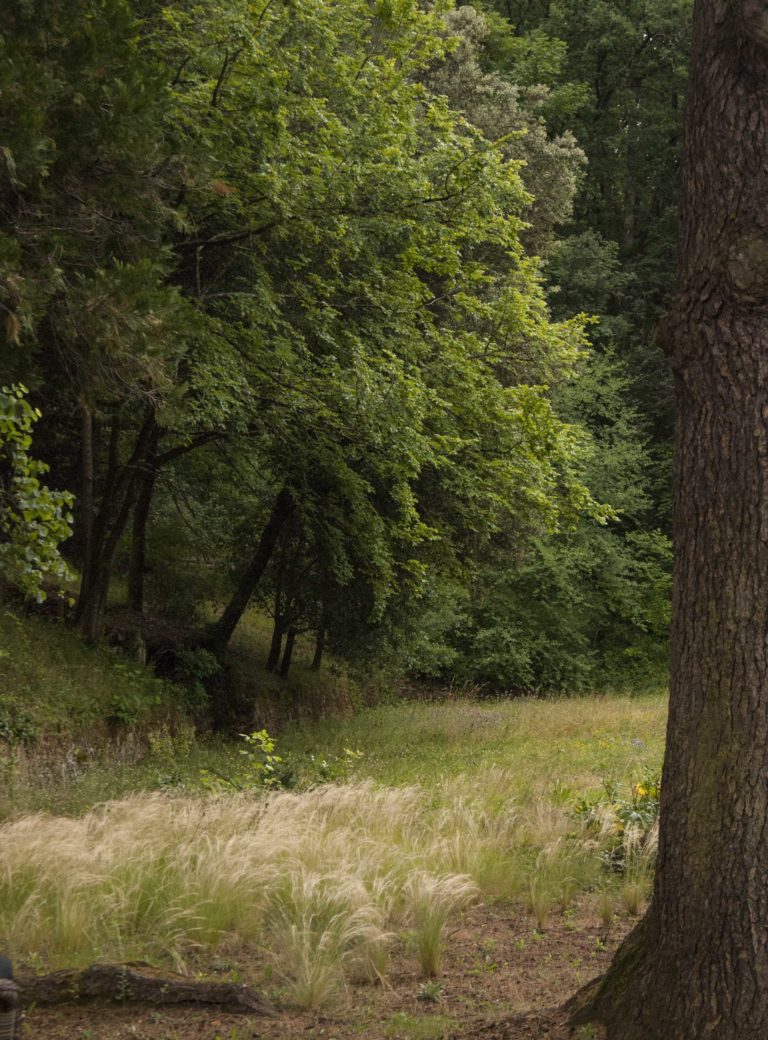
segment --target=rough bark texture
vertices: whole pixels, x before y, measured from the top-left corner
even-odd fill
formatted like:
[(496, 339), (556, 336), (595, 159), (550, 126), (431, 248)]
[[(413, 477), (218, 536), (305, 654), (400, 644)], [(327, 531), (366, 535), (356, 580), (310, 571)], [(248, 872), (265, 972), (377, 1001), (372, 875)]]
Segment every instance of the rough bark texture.
[(675, 458), (675, 544), (670, 711), (663, 778), (659, 858), (653, 900), (646, 918), (624, 944), (601, 985), (578, 998), (574, 1021), (604, 1022), (611, 1040), (764, 1040), (768, 1035), (768, 475), (768, 0), (696, 0), (694, 46), (688, 103), (678, 295), (662, 334), (675, 372), (678, 421)]
[(160, 976), (123, 965), (97, 964), (83, 970), (62, 970), (43, 976), (22, 978), (18, 982), (24, 1003), (51, 1004), (70, 1003), (81, 1000), (98, 998), (120, 1003), (137, 1003), (155, 1005), (201, 1005), (216, 1006), (226, 1010), (251, 1014), (273, 1014), (269, 1004), (245, 985), (199, 980), (178, 976)]

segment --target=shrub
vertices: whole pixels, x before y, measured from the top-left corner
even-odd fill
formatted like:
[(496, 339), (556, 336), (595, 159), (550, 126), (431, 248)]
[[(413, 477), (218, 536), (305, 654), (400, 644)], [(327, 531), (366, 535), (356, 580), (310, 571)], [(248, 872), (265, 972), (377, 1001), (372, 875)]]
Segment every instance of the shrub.
[(41, 483), (40, 479), (48, 470), (48, 466), (29, 457), (34, 423), (40, 418), (41, 413), (26, 401), (27, 387), (17, 385), (0, 388), (0, 577), (18, 587), (27, 595), (39, 601), (45, 599), (44, 580), (63, 582), (70, 580), (72, 576), (58, 549), (59, 544), (71, 536), (73, 496), (67, 492), (54, 492)]
[(576, 805), (576, 814), (592, 833), (601, 837), (604, 845), (603, 855), (606, 865), (614, 872), (625, 874), (636, 872), (640, 863), (644, 872), (655, 856), (656, 827), (660, 804), (660, 782), (658, 778), (650, 775), (633, 785), (630, 798), (621, 798), (615, 784), (604, 780), (602, 792), (594, 799), (581, 799)]

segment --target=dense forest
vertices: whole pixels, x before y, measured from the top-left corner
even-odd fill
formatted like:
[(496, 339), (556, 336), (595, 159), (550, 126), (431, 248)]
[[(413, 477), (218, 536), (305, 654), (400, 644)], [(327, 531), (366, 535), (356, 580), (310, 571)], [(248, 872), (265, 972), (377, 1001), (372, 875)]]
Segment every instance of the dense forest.
[(362, 672), (477, 684), (504, 693), (652, 687), (664, 682), (669, 607), (671, 379), (653, 334), (673, 281), (677, 178), (691, 17), (691, 0), (483, 0), (457, 6), (403, 0), (208, 0), (15, 0), (0, 11), (0, 551), (6, 593), (39, 601), (96, 641), (119, 624), (151, 657), (170, 640), (212, 695), (221, 697), (228, 644), (247, 608), (272, 619), (268, 669), (287, 675), (296, 640), (312, 641), (315, 669), (328, 654)]

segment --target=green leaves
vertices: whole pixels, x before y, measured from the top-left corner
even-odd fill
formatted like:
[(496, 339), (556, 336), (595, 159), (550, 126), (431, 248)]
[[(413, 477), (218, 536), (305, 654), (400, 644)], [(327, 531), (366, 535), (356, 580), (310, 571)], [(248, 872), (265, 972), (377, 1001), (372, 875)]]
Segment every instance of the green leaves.
[(546, 384), (571, 370), (583, 344), (580, 321), (550, 324), (535, 262), (524, 259), (519, 242), (522, 213), (530, 203), (517, 158), (429, 89), (428, 72), (454, 45), (443, 28), (444, 12), (405, 0), (374, 9), (360, 0), (335, 5), (311, 3), (295, 9), (238, 2), (223, 9), (166, 4), (148, 39), (173, 86), (170, 131), (195, 159), (183, 200), (196, 245), (178, 242), (179, 280), (201, 314), (201, 336), (188, 356), (185, 399), (201, 423), (208, 408), (238, 423), (274, 480), (293, 487), (306, 544), (323, 546), (336, 576), (365, 575), (377, 615), (404, 587), (419, 584), (436, 539), (452, 554), (496, 529), (502, 516), (514, 515), (521, 526), (555, 523), (559, 508), (595, 509), (569, 460), (579, 438), (551, 412)]
[(17, 385), (0, 389), (0, 575), (5, 582), (18, 586), (24, 593), (41, 602), (45, 597), (43, 581), (65, 581), (71, 578), (71, 573), (58, 551), (59, 544), (71, 535), (73, 497), (70, 493), (50, 491), (39, 479), (49, 468), (28, 455), (32, 440), (32, 428), (41, 414), (27, 403), (25, 386)]
[[(144, 519), (165, 531), (164, 552), (240, 571), (277, 490), (285, 487), (296, 507), (280, 549), (300, 562), (303, 615), (335, 636), (369, 626), (395, 642), (399, 612), (413, 627), (421, 605), (463, 585), (494, 540), (519, 543), (573, 529), (584, 515), (602, 524), (611, 514), (587, 489), (590, 447), (577, 422), (566, 422), (553, 403), (553, 387), (574, 378), (586, 346), (584, 316), (552, 321), (533, 248), (550, 249), (553, 229), (568, 217), (582, 157), (571, 136), (551, 136), (544, 118), (551, 96), (528, 81), (536, 74), (557, 77), (568, 56), (540, 33), (526, 58), (530, 67), (515, 85), (488, 67), (500, 34), (475, 11), (408, 0), (272, 3), (261, 0), (94, 0), (86, 5), (32, 0), (20, 15), (0, 14), (0, 124), (0, 298), (14, 367), (57, 403), (45, 451), (69, 482), (81, 461), (68, 444), (78, 411), (85, 417), (83, 532), (94, 531), (91, 600), (98, 607), (140, 484), (159, 501)], [(39, 501), (32, 506), (41, 540), (60, 534)], [(204, 460), (190, 463), (185, 452), (203, 444)]]

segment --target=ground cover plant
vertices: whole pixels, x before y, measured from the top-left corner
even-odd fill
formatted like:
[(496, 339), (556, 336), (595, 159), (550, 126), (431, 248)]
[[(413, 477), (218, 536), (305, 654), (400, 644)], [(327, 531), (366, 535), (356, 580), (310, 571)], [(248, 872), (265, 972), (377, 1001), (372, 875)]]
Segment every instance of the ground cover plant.
[[(1, 827), (0, 934), (21, 963), (38, 970), (97, 960), (148, 960), (180, 970), (210, 972), (215, 964), (272, 992), (281, 1005), (316, 1009), (342, 1000), (348, 988), (378, 980), (391, 987), (389, 964), (407, 958), (415, 979), (423, 979), (421, 1010), (441, 994), (428, 980), (441, 974), (462, 916), (492, 906), (533, 935), (570, 926), (574, 914), (587, 910), (605, 931), (615, 916), (637, 913), (644, 900), (654, 854), (653, 790), (649, 779), (658, 770), (665, 710), (663, 697), (613, 697), (550, 701), (420, 703), (380, 707), (330, 725), (304, 726), (284, 735), (276, 749), (297, 762), (308, 761), (306, 749), (322, 747), (335, 762), (346, 748), (354, 751), (344, 783), (317, 783), (291, 790), (260, 789), (210, 794), (196, 784), (191, 767), (165, 790), (140, 792), (66, 817), (29, 813), (9, 818)], [(243, 748), (234, 747), (219, 768), (224, 772)]]
[(52, 734), (74, 734), (86, 727), (97, 727), (109, 720), (131, 724), (143, 722), (159, 709), (170, 710), (173, 706), (184, 707), (184, 689), (161, 682), (147, 669), (105, 647), (99, 649), (86, 646), (63, 625), (46, 619), (24, 616), (9, 609), (0, 609), (0, 686), (4, 690), (0, 706), (0, 739), (13, 744)]

